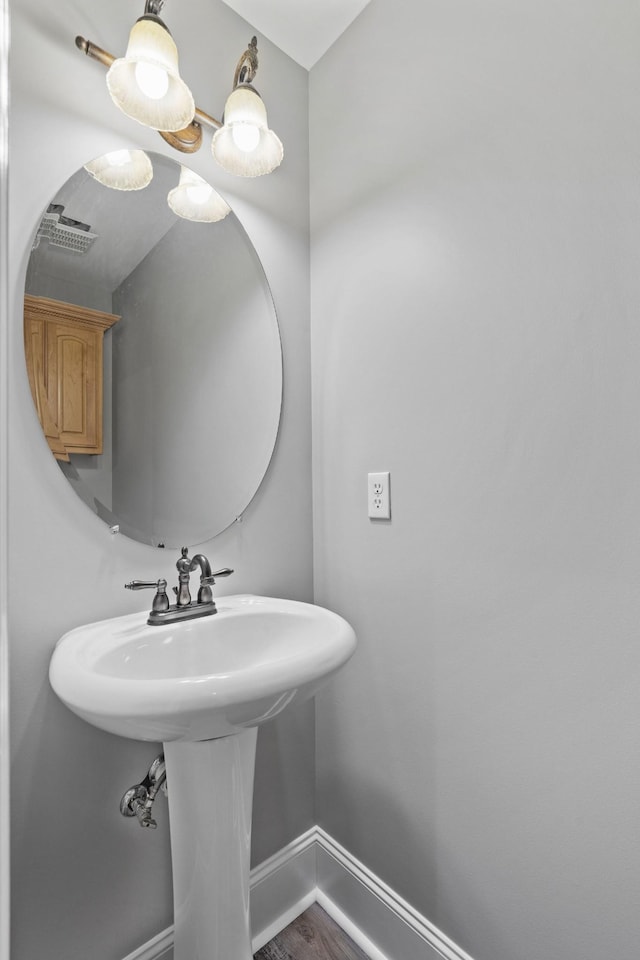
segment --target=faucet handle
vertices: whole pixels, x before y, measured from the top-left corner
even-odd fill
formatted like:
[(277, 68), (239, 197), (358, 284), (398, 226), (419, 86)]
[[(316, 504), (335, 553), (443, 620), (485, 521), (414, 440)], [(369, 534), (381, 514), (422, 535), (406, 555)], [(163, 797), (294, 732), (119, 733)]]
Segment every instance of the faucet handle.
[(226, 577), (230, 575), (235, 571), (229, 568), (223, 568), (207, 576), (202, 575), (199, 582), (203, 585), (207, 585), (214, 584), (216, 579), (220, 577)]
[(201, 576), (200, 581), (200, 587), (198, 593), (198, 603), (214, 603), (211, 587), (215, 582), (216, 578), (229, 576), (234, 571), (229, 568), (224, 568), (211, 574)]
[(126, 589), (134, 590), (147, 589), (156, 589), (156, 593), (152, 605), (152, 612), (166, 612), (169, 608), (169, 600), (166, 591), (167, 583), (166, 579), (160, 579), (156, 581), (146, 581), (134, 580), (124, 585)]

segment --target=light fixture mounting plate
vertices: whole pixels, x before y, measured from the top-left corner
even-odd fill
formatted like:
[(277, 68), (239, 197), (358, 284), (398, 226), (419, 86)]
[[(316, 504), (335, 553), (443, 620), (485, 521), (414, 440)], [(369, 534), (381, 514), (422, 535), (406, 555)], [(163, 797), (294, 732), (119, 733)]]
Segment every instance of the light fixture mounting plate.
[(179, 151), (185, 153), (196, 153), (201, 147), (203, 138), (201, 125), (194, 120), (189, 126), (179, 131), (158, 131), (160, 135), (170, 146)]

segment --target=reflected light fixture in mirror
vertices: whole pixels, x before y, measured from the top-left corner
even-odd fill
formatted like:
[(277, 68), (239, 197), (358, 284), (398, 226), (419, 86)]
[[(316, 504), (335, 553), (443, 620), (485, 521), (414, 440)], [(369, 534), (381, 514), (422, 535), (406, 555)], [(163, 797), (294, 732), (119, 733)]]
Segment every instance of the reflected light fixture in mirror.
[(76, 44), (80, 50), (108, 67), (107, 84), (112, 100), (126, 115), (155, 130), (172, 146), (182, 152), (195, 152), (201, 145), (203, 124), (215, 130), (212, 151), (215, 159), (229, 173), (244, 177), (256, 177), (272, 172), (283, 160), (283, 146), (277, 135), (268, 127), (266, 109), (260, 96), (252, 84), (258, 68), (257, 37), (253, 38), (237, 63), (231, 93), (227, 99), (222, 122), (196, 107), (191, 93), (179, 74), (177, 48), (166, 26), (159, 16), (164, 0), (146, 0), (144, 14), (133, 27), (125, 57), (116, 59), (109, 53), (82, 37), (76, 37)]
[(141, 150), (128, 150), (124, 149), (111, 152), (99, 157), (85, 165), (85, 169), (92, 177), (105, 186), (113, 189), (126, 191), (143, 189), (151, 182), (153, 175), (153, 167), (147, 154)]
[[(223, 220), (230, 212), (231, 208), (218, 192), (200, 176), (186, 167), (180, 166), (180, 182), (168, 192), (167, 201), (170, 208), (176, 215), (195, 222), (214, 223)], [(126, 191), (144, 189), (153, 179), (153, 166), (147, 154), (141, 150), (125, 150), (110, 152), (89, 162), (84, 168), (93, 178), (103, 185), (111, 189)]]
[(200, 222), (217, 222), (224, 219), (230, 212), (231, 208), (221, 196), (202, 178), (183, 165), (181, 169), (179, 185), (168, 192), (167, 202), (175, 214), (185, 219)]

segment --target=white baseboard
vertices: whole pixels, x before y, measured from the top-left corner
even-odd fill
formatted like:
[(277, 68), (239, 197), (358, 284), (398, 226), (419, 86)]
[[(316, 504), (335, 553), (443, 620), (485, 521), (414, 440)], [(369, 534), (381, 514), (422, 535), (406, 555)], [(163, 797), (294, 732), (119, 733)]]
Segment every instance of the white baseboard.
[(254, 953), (267, 943), (316, 900), (316, 862), (317, 828), (313, 827), (273, 856), (252, 870), (250, 877), (250, 904), (252, 931), (252, 947)]
[(128, 955), (124, 960), (171, 960), (173, 952), (173, 925), (156, 936)]
[(316, 861), (317, 901), (372, 960), (407, 960), (418, 957), (428, 960), (472, 960), (472, 958), (324, 831), (316, 827)]
[[(472, 958), (317, 825), (251, 871), (250, 886), (251, 890), (252, 944), (254, 953), (267, 943), (314, 902), (318, 902), (337, 923), (372, 960), (406, 960), (417, 957), (427, 960), (472, 960)], [(124, 960), (172, 960), (173, 927), (170, 927), (129, 955)]]

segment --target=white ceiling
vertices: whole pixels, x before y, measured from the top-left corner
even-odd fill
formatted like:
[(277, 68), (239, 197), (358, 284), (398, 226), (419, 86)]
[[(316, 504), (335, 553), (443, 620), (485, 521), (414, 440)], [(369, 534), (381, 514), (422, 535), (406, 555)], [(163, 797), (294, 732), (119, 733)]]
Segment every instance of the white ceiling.
[(224, 0), (233, 10), (245, 19), (260, 33), (266, 37), (303, 67), (310, 69), (367, 5), (370, 0)]

